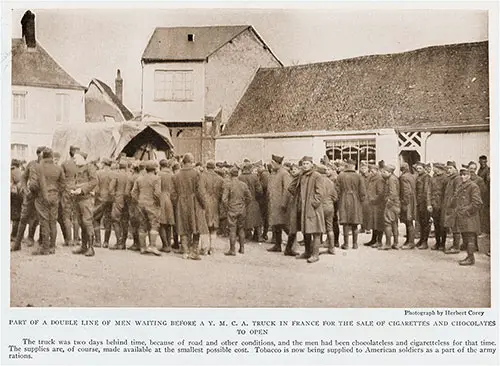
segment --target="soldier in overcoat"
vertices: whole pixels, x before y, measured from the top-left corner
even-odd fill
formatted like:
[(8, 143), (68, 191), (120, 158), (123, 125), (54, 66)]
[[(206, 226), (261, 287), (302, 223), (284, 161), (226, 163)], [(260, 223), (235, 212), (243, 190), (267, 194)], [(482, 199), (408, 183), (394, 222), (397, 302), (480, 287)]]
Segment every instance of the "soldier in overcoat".
[(343, 225), (344, 243), (342, 249), (349, 249), (349, 231), (352, 230), (352, 248), (357, 250), (358, 246), (357, 240), (358, 236), (358, 225), (362, 223), (363, 219), (363, 207), (362, 205), (366, 197), (366, 190), (364, 180), (359, 173), (355, 172), (355, 163), (352, 159), (346, 162), (346, 168), (340, 173), (337, 180), (338, 184), (339, 204), (339, 223)]
[(31, 254), (35, 255), (43, 255), (55, 253), (56, 240), (57, 234), (57, 219), (58, 213), (60, 192), (65, 191), (65, 178), (62, 168), (55, 164), (53, 160), (53, 151), (46, 147), (42, 153), (42, 161), (36, 165), (33, 174), (31, 174), (28, 184), (30, 191), (35, 195), (35, 206), (40, 224), (40, 234), (41, 238), (39, 247)]
[(172, 161), (163, 159), (159, 162), (160, 168), (159, 176), (161, 188), (160, 203), (160, 211), (159, 220), (160, 226), (159, 233), (162, 244), (160, 251), (167, 253), (171, 252), (171, 241), (173, 234), (173, 228), (175, 224), (175, 215), (171, 197), (173, 190), (173, 173), (171, 169)]
[(172, 198), (175, 203), (176, 211), (176, 220), (177, 230), (181, 238), (182, 251), (184, 259), (200, 260), (199, 251), (200, 234), (209, 234), (205, 215), (206, 199), (206, 194), (202, 182), (200, 173), (194, 169), (194, 156), (190, 153), (186, 153), (183, 158), (183, 165), (179, 172), (174, 176)]
[(445, 230), (442, 223), (442, 209), (446, 187), (447, 179), (445, 172), (445, 166), (440, 163), (434, 163), (433, 166), (434, 173), (431, 179), (431, 194), (432, 216), (434, 225), (436, 244), (430, 248), (436, 250), (444, 250), (446, 243), (442, 241)]
[(22, 173), (20, 169), (20, 162), (16, 159), (12, 159), (11, 164), (10, 191), (10, 201), (11, 207), (10, 211), (11, 215), (10, 217), (12, 224), (11, 236), (10, 237), (11, 242), (15, 240), (19, 225), (19, 222), (21, 215), (22, 202), (23, 200), (21, 192), (21, 177)]
[(297, 233), (300, 229), (300, 218), (298, 214), (299, 201), (300, 197), (299, 187), (301, 170), (298, 164), (291, 164), (290, 169), (291, 180), (286, 193), (287, 199), (288, 234), (286, 247), (284, 253), (285, 256), (292, 256), (296, 257), (300, 254), (293, 248), (296, 246), (297, 238)]
[(91, 193), (95, 188), (97, 184), (97, 176), (95, 166), (91, 163), (86, 163), (83, 152), (79, 151), (75, 156), (75, 162), (77, 170), (74, 182), (70, 187), (70, 192), (76, 204), (76, 212), (80, 227), (82, 231), (81, 245), (77, 246), (73, 251), (74, 254), (83, 254), (89, 257), (95, 255), (94, 246), (93, 209), (93, 201)]
[[(111, 219), (112, 199), (109, 193), (109, 188), (113, 173), (110, 168), (112, 163), (111, 159), (105, 158), (102, 161), (102, 168), (97, 173), (97, 180), (98, 182), (95, 191), (95, 196), (93, 218), (93, 224), (95, 232), (95, 246), (107, 248), (109, 244), (109, 240), (111, 231)], [(105, 232), (104, 243), (101, 244), (101, 220), (103, 221)]]
[(416, 188), (416, 177), (410, 171), (408, 163), (401, 163), (401, 175), (399, 179), (400, 185), (400, 201), (401, 207), (400, 220), (405, 225), (406, 231), (406, 239), (401, 249), (415, 249), (415, 227), (414, 223), (417, 217)]
[(220, 222), (219, 217), (219, 208), (221, 201), (224, 181), (222, 177), (215, 172), (215, 163), (212, 159), (206, 162), (206, 169), (202, 174), (205, 187), (206, 197), (206, 204), (205, 211), (207, 224), (209, 232), (208, 237), (208, 248), (202, 248), (200, 254), (212, 254), (215, 241)]
[(263, 191), (262, 196), (258, 198), (258, 201), (263, 224), (262, 229), (262, 240), (267, 242), (268, 238), (269, 225), (268, 204), (268, 194), (269, 172), (267, 168), (263, 165), (258, 167), (257, 172)]
[(474, 253), (476, 249), (477, 236), (481, 229), (479, 214), (482, 204), (480, 188), (471, 180), (470, 171), (464, 166), (460, 171), (460, 175), (462, 182), (458, 185), (450, 206), (452, 210), (451, 214), (452, 226), (453, 232), (460, 232), (465, 245), (466, 245), (467, 257), (459, 262), (460, 265), (473, 265), (475, 261)]
[(331, 167), (323, 165), (319, 165), (316, 169), (318, 173), (322, 174), (323, 183), (323, 195), (322, 200), (323, 210), (325, 221), (325, 231), (327, 235), (327, 240), (328, 248), (327, 253), (331, 254), (335, 254), (334, 243), (335, 245), (334, 226), (334, 216), (335, 210), (334, 206), (338, 199), (337, 191), (334, 183), (329, 177), (329, 171), (331, 171)]
[(274, 245), (267, 251), (274, 252), (282, 252), (282, 232), (287, 229), (286, 227), (288, 222), (287, 213), (287, 190), (291, 180), (290, 174), (283, 168), (282, 164), (284, 157), (280, 156), (272, 155), (272, 162), (271, 160), (272, 172), (269, 177), (268, 188), (268, 204), (269, 224), (272, 228), (275, 241)]
[(419, 249), (428, 249), (428, 240), (430, 232), (430, 220), (432, 211), (431, 198), (431, 177), (426, 170), (426, 165), (421, 162), (416, 162), (415, 167), (417, 172), (416, 185), (417, 214), (420, 228), (420, 239), (416, 246)]
[[(72, 240), (71, 244), (76, 245), (81, 239), (79, 233), (80, 229), (76, 214), (76, 204), (68, 192), (61, 194), (62, 218), (63, 222), (68, 234), (72, 234), (71, 238)], [(74, 161), (74, 154), (80, 150), (80, 148), (76, 146), (70, 146), (69, 151), (69, 158), (62, 163), (61, 166), (65, 174), (67, 183), (66, 186), (69, 187), (73, 186), (77, 170), (77, 167)]]
[(370, 174), (366, 188), (367, 192), (367, 196), (366, 200), (370, 206), (371, 212), (366, 228), (372, 230), (372, 239), (363, 245), (367, 246), (371, 246), (375, 248), (382, 246), (382, 238), (384, 231), (385, 224), (384, 223), (384, 216), (385, 202), (384, 198), (385, 190), (385, 181), (380, 172), (378, 165), (370, 164), (369, 166)]
[[(382, 170), (382, 176), (385, 180), (385, 189), (384, 200), (385, 204), (384, 213), (384, 222), (385, 226), (384, 231), (386, 239), (385, 243), (380, 248), (379, 246), (378, 250), (399, 249), (398, 239), (399, 235), (398, 228), (398, 221), (400, 213), (400, 194), (399, 179), (394, 175), (395, 167), (390, 164), (386, 164)], [(393, 242), (391, 244), (391, 238), (393, 238)]]
[(235, 249), (237, 237), (239, 242), (239, 253), (244, 255), (245, 231), (245, 221), (247, 209), (252, 199), (252, 196), (248, 185), (242, 181), (238, 179), (239, 171), (238, 167), (232, 167), (230, 171), (231, 180), (223, 186), (222, 202), (227, 209), (228, 223), (230, 234), (229, 238), (230, 246), (229, 250), (223, 254), (230, 256), (236, 256)]
[[(442, 208), (442, 223), (444, 227), (444, 234), (442, 239), (442, 243), (446, 243), (446, 232), (448, 228), (453, 230), (453, 210), (451, 206), (457, 187), (462, 181), (462, 180), (458, 174), (456, 163), (452, 161), (448, 161), (446, 165), (447, 171), (447, 180)], [(460, 253), (460, 233), (452, 231), (453, 233), (453, 243), (451, 247), (445, 250), (445, 254), (456, 254)]]
[[(156, 174), (157, 164), (153, 161), (148, 161), (145, 165), (146, 174), (140, 176), (135, 182), (131, 192), (131, 197), (137, 204), (139, 216), (139, 243), (141, 255), (149, 253), (159, 256), (161, 255), (156, 246), (156, 244), (159, 233), (160, 221), (159, 223), (160, 209), (161, 183), (159, 178)], [(149, 245), (146, 244), (146, 237), (149, 237)]]
[(132, 165), (132, 172), (129, 172), (127, 182), (125, 193), (125, 200), (126, 200), (129, 212), (129, 230), (132, 236), (133, 244), (127, 249), (134, 251), (140, 251), (139, 236), (139, 215), (137, 203), (133, 198), (131, 194), (134, 185), (136, 180), (145, 172), (144, 167), (144, 162), (140, 161), (135, 161)]
[[(363, 202), (363, 221), (361, 225), (360, 232), (363, 233), (367, 230), (371, 230), (370, 226), (371, 226), (373, 212), (372, 208), (368, 199)], [(366, 161), (362, 161), (360, 164), (359, 171), (360, 175), (363, 177), (366, 189), (368, 190), (368, 183), (371, 176), (370, 172), (369, 167)]]
[(262, 220), (261, 213), (258, 201), (262, 196), (263, 192), (261, 183), (257, 175), (252, 174), (252, 165), (249, 163), (245, 163), (242, 167), (242, 171), (238, 178), (243, 182), (247, 184), (251, 194), (251, 200), (247, 207), (245, 222), (245, 230), (253, 231), (252, 240), (258, 242), (262, 236), (260, 232), (262, 224)]
[(129, 216), (128, 206), (126, 198), (127, 194), (127, 185), (129, 176), (127, 171), (128, 167), (128, 162), (122, 159), (118, 164), (118, 170), (113, 175), (110, 184), (109, 193), (113, 203), (112, 207), (111, 216), (112, 226), (114, 230), (116, 239), (115, 244), (109, 245), (109, 249), (126, 249), (126, 242), (128, 230)]
[(483, 200), (483, 204), (480, 215), (482, 230), (483, 234), (490, 234), (490, 168), (488, 165), (488, 161), (487, 156), (481, 155), (479, 158), (479, 163), (480, 167), (477, 172), (477, 175), (482, 178), (485, 183), (486, 187), (486, 192)]

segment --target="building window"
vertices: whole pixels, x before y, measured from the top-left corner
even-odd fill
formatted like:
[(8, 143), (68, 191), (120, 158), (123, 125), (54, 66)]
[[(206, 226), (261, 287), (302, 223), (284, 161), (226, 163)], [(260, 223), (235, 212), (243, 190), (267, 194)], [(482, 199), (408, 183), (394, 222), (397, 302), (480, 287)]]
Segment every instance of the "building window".
[(13, 143), (12, 145), (11, 143), (11, 158), (21, 160), (26, 160), (28, 155), (28, 145), (24, 144)]
[(193, 80), (192, 76), (193, 72), (192, 70), (180, 71), (155, 70), (155, 100), (160, 101), (191, 101), (193, 98)]
[(366, 140), (359, 140), (336, 140), (326, 141), (326, 154), (330, 160), (340, 160), (345, 161), (352, 158), (356, 163), (356, 170), (360, 165), (361, 161), (369, 161), (371, 160), (376, 161), (376, 145), (374, 139)]
[(26, 121), (26, 92), (13, 92), (12, 99), (12, 115), (13, 121), (18, 122), (22, 122)]
[(104, 115), (104, 120), (107, 122), (115, 122), (115, 117), (108, 115)]
[(56, 122), (59, 123), (64, 123), (69, 122), (69, 95), (67, 94), (61, 93), (57, 93), (56, 96)]

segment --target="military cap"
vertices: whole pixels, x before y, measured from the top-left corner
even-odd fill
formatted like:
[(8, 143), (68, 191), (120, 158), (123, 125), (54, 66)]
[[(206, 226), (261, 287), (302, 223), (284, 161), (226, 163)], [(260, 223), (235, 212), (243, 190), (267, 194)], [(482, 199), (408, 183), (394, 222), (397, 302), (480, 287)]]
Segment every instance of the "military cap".
[(432, 164), (429, 162), (424, 164), (426, 168), (428, 168), (432, 167)]
[(278, 164), (282, 164), (282, 163), (284, 159), (284, 157), (282, 156), (278, 156), (273, 154), (272, 157), (272, 161), (273, 161)]
[(385, 166), (385, 162), (384, 160), (380, 160), (378, 163), (379, 168), (383, 168)]
[(153, 170), (157, 169), (158, 165), (156, 161), (150, 160), (148, 161), (146, 161), (145, 166), (146, 170)]
[(88, 158), (88, 154), (87, 153), (82, 151), (78, 151), (79, 155), (80, 155), (86, 160)]
[(468, 166), (472, 165), (476, 165), (477, 167), (477, 163), (473, 161), (470, 161), (468, 164)]
[(230, 172), (230, 175), (234, 177), (238, 176), (239, 172), (239, 170), (236, 166), (231, 168), (229, 174)]
[(71, 152), (75, 152), (79, 150), (80, 150), (80, 148), (74, 145), (72, 145), (69, 147), (69, 151)]
[(53, 155), (53, 157), (57, 159), (61, 158), (61, 154), (58, 152), (54, 152)]
[(390, 164), (384, 165), (383, 170), (389, 171), (387, 172), (393, 173), (395, 170), (396, 169), (394, 165)]
[(420, 162), (416, 162), (414, 165), (415, 168), (419, 166), (423, 167), (424, 168), (425, 168), (425, 164), (424, 163), (419, 161)]
[(291, 167), (291, 162), (287, 161), (288, 162), (283, 163), (283, 166), (289, 168)]
[(313, 163), (313, 158), (310, 156), (305, 156), (303, 157), (302, 157), (301, 161), (303, 162), (308, 161), (312, 163)]
[(433, 164), (434, 169), (446, 170), (445, 169), (447, 168), (444, 165), (444, 164), (437, 162)]
[(215, 164), (217, 168), (222, 168), (224, 167), (224, 163), (219, 161), (217, 162), (215, 163), (217, 164)]
[(456, 168), (456, 163), (453, 161), (447, 161), (446, 166), (449, 167), (451, 166), (452, 167)]
[(409, 169), (409, 164), (407, 162), (403, 162), (402, 164), (401, 162), (401, 170), (404, 171), (408, 171)]
[(327, 167), (324, 165), (317, 165), (316, 167), (316, 171), (321, 174), (326, 174), (327, 172)]
[(247, 158), (246, 157), (243, 161), (243, 163), (250, 163), (250, 160)]
[(487, 156), (485, 155), (481, 155), (479, 158), (479, 160), (487, 160)]
[(41, 154), (46, 147), (44, 146), (39, 146), (38, 148), (37, 146), (36, 153), (37, 155)]
[(466, 172), (469, 173), (468, 166), (469, 165), (463, 164), (462, 163), (460, 170), (461, 174), (462, 172)]
[(242, 167), (242, 170), (246, 172), (250, 172), (252, 169), (252, 165), (248, 162), (246, 163), (244, 163)]
[(159, 162), (159, 166), (162, 167), (168, 167), (169, 165), (169, 161), (165, 159), (161, 159)]
[(215, 169), (216, 164), (215, 163), (213, 160), (208, 160), (206, 164), (206, 168), (209, 169)]

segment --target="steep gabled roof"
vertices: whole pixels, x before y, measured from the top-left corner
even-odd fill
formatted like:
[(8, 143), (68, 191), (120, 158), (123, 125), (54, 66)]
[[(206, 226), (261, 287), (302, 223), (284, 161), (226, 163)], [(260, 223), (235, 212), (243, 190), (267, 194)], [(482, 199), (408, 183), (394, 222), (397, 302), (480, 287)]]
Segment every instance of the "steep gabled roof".
[(98, 79), (94, 78), (90, 83), (94, 83), (101, 92), (107, 94), (115, 105), (118, 107), (121, 112), (123, 116), (125, 121), (131, 120), (134, 117), (132, 113), (119, 99), (113, 91), (107, 84), (102, 81)]
[(367, 56), (350, 59), (291, 67), (260, 69), (230, 118), (222, 135), (227, 135), (314, 130), (338, 131), (406, 127), (488, 125), (489, 119), (488, 41), (483, 42), (435, 46), (397, 54)]
[(34, 49), (28, 49), (25, 44), (23, 39), (12, 39), (12, 85), (29, 86), (64, 89), (84, 90), (86, 88), (81, 85), (66, 72), (49, 54), (38, 42)]
[[(240, 25), (236, 26), (213, 26), (191, 27), (161, 27), (155, 29), (146, 47), (141, 60), (145, 62), (170, 61), (202, 61), (214, 53), (226, 44), (248, 29), (250, 29), (260, 41), (263, 45), (276, 59), (281, 65), (281, 62), (272, 52), (252, 26), (246, 25)], [(194, 41), (188, 41), (188, 34), (194, 34)]]

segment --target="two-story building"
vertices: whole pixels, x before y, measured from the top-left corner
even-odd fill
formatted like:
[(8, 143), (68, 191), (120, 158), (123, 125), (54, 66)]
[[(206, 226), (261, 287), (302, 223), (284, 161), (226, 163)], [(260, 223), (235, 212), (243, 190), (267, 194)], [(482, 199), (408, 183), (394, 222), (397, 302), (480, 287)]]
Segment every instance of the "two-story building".
[(64, 124), (85, 122), (85, 112), (84, 97), (85, 87), (81, 85), (64, 70), (36, 40), (35, 35), (35, 15), (28, 10), (21, 19), (23, 39), (12, 39), (12, 82), (11, 156), (15, 158), (28, 160), (36, 157), (36, 147), (43, 145), (50, 146), (55, 128)]
[(142, 89), (141, 112), (143, 116), (149, 115), (161, 120), (166, 125), (171, 128), (176, 154), (193, 153), (197, 159), (204, 160), (214, 157), (214, 137), (222, 130), (259, 68), (283, 66), (253, 27), (243, 26), (172, 27), (155, 29), (142, 56)]

